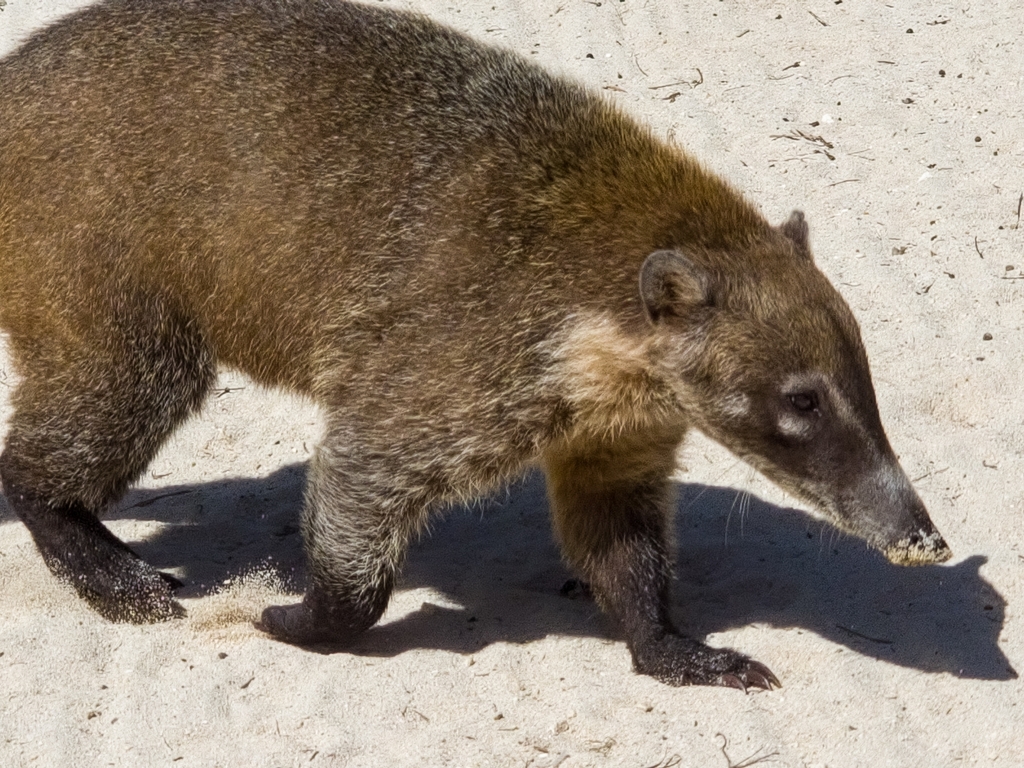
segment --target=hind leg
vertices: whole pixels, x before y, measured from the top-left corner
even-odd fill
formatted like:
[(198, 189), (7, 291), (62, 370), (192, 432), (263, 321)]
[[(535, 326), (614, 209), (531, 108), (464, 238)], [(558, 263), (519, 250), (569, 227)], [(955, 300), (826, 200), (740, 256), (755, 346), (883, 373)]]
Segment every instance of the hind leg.
[(141, 622), (162, 620), (182, 613), (170, 594), (177, 581), (152, 569), (98, 521), (96, 515), (119, 497), (142, 472), (173, 428), (199, 405), (212, 383), (214, 368), (211, 355), (198, 332), (181, 316), (156, 299), (136, 297), (134, 301), (122, 300), (104, 306), (110, 314), (97, 333), (90, 335), (84, 327), (74, 338), (41, 332), (28, 339), (11, 334), (13, 356), (23, 378), (13, 397), (14, 412), (0, 463), (0, 479), (9, 503), (27, 527), (51, 572), (70, 583), (98, 612), (111, 620)]
[(303, 513), (303, 536), (309, 568), (309, 584), (302, 603), (266, 608), (258, 626), (280, 640), (297, 644), (349, 641), (376, 623), (385, 611), (410, 539), (422, 522), (428, 502), (406, 477), (404, 467), (394, 466), (402, 452), (389, 449), (378, 451), (359, 446), (351, 434), (347, 437), (328, 437), (318, 449), (311, 466)]
[(158, 621), (183, 615), (183, 609), (172, 599), (172, 590), (181, 583), (172, 576), (158, 572), (146, 563), (98, 521), (94, 513), (80, 503), (55, 505), (24, 491), (8, 479), (17, 470), (11, 470), (11, 461), (0, 461), (0, 471), (9, 503), (29, 529), (45, 563), (57, 577), (73, 586), (78, 594), (95, 610), (109, 620), (140, 623)]
[(555, 529), (567, 560), (590, 584), (598, 603), (622, 628), (637, 671), (672, 685), (701, 684), (770, 688), (779, 682), (766, 667), (732, 650), (711, 648), (676, 631), (668, 615), (671, 568), (669, 531), (674, 499), (669, 476), (673, 468), (675, 441), (669, 439), (659, 448), (657, 438), (649, 438), (626, 445), (588, 446), (551, 453), (544, 459)]

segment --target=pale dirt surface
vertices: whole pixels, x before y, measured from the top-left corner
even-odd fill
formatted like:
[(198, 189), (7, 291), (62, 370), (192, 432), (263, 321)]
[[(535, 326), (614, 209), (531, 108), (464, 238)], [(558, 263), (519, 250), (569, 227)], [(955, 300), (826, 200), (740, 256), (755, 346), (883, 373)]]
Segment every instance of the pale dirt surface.
[[(108, 524), (151, 562), (184, 578), (188, 619), (159, 626), (114, 626), (99, 619), (48, 575), (21, 524), (0, 507), (0, 758), (3, 766), (730, 766), (901, 766), (1024, 765), (1024, 686), (1014, 673), (1024, 665), (1024, 545), (1021, 326), (1024, 319), (1024, 230), (1017, 226), (1024, 174), (1024, 20), (1018, 0), (979, 2), (582, 0), (401, 2), (590, 84), (690, 150), (748, 194), (776, 222), (797, 206), (807, 211), (817, 260), (852, 305), (862, 324), (884, 420), (895, 448), (957, 556), (947, 566), (902, 570), (812, 519), (721, 450), (695, 439), (684, 453), (674, 614), (686, 630), (751, 654), (778, 673), (784, 689), (747, 695), (727, 689), (673, 689), (632, 673), (627, 651), (591, 602), (559, 596), (566, 577), (549, 532), (542, 482), (537, 478), (441, 523), (412, 551), (403, 581), (381, 626), (369, 632), (352, 653), (318, 654), (271, 642), (249, 623), (265, 603), (292, 600), (303, 569), (296, 524), (305, 462), (318, 439), (318, 414), (308, 404), (259, 390), (230, 374), (206, 410), (167, 446), (141, 484), (108, 516)], [(71, 3), (7, 0), (0, 10), (0, 51)], [(5, 398), (14, 375), (0, 358), (0, 390)], [(748, 487), (756, 497), (749, 510), (728, 487)]]

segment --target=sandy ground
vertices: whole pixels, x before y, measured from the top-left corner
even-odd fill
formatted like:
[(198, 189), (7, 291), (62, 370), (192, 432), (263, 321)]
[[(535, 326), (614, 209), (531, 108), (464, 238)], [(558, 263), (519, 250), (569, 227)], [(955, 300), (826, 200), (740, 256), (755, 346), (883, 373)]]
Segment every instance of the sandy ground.
[[(769, 665), (785, 683), (781, 690), (748, 695), (725, 689), (673, 689), (632, 673), (627, 650), (591, 602), (558, 593), (567, 577), (549, 532), (542, 480), (536, 477), (441, 523), (415, 549), (386, 618), (349, 653), (318, 654), (271, 642), (250, 625), (262, 605), (291, 598), (303, 570), (297, 523), (304, 468), (320, 429), (316, 410), (227, 373), (204, 413), (168, 444), (143, 481), (108, 517), (108, 525), (151, 562), (184, 578), (188, 619), (158, 626), (114, 626), (99, 619), (48, 575), (23, 527), (0, 502), (0, 764), (7, 766), (736, 766), (899, 766), (1024, 765), (1024, 692), (1016, 673), (1024, 662), (1024, 523), (1020, 483), (1024, 462), (1021, 325), (1024, 314), (1024, 229), (1019, 228), (1024, 177), (1024, 18), (1018, 0), (960, 3), (931, 0), (694, 1), (676, 0), (424, 0), (402, 3), (590, 84), (703, 159), (780, 222), (794, 206), (807, 211), (817, 260), (857, 312), (874, 368), (876, 388), (890, 438), (957, 557), (942, 567), (903, 570), (809, 517), (725, 452), (695, 437), (681, 458), (675, 617), (689, 632), (748, 653)], [(0, 0), (0, 53), (72, 3)], [(0, 357), (0, 393), (6, 398), (13, 375)]]

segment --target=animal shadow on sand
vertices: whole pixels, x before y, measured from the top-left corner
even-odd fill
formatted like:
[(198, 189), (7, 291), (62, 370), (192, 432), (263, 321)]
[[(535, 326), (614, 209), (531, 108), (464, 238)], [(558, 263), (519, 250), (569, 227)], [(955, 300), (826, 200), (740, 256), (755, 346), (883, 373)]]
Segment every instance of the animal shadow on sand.
[[(677, 559), (671, 611), (683, 632), (699, 637), (755, 623), (812, 632), (862, 654), (906, 667), (976, 679), (1007, 680), (1018, 676), (998, 646), (1007, 602), (978, 572), (987, 559), (976, 554), (952, 566), (897, 567), (853, 538), (843, 536), (800, 511), (779, 507), (726, 488), (682, 483), (676, 521)], [(319, 646), (311, 650), (391, 657), (415, 648), (434, 648), (469, 654), (495, 642), (525, 643), (549, 635), (614, 636), (614, 629), (592, 601), (572, 585), (551, 534), (543, 477), (534, 473), (498, 495), (435, 519), (428, 534), (412, 545), (397, 591), (430, 587), (422, 606), (398, 617), (389, 616), (347, 648)], [(128, 544), (156, 568), (173, 569), (186, 583), (177, 594), (185, 598), (212, 594), (229, 578), (269, 567), (281, 573), (299, 596), (305, 575), (298, 522), (306, 467), (294, 464), (261, 479), (234, 479), (131, 492), (104, 520), (145, 520), (165, 523), (157, 534)], [(13, 515), (0, 501), (1, 521), (14, 525)]]

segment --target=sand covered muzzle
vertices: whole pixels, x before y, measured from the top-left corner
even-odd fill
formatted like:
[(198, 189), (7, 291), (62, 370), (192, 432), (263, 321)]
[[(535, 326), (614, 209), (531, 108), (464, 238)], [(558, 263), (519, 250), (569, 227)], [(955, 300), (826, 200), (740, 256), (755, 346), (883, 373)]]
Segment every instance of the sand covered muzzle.
[(883, 551), (887, 559), (894, 564), (907, 566), (937, 564), (945, 562), (952, 558), (952, 552), (939, 532), (933, 528), (917, 531), (887, 547)]
[(936, 564), (948, 561), (952, 556), (952, 552), (932, 521), (924, 504), (894, 455), (889, 453), (845, 493), (840, 494), (839, 507), (843, 527), (866, 540), (894, 564), (907, 566)]

